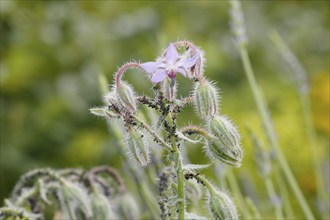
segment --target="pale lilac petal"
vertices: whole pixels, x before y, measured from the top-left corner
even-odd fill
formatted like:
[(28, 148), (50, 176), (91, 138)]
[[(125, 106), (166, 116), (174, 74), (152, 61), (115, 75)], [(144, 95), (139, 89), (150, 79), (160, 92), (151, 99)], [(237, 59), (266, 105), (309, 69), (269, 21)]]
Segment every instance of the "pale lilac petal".
[(167, 62), (169, 62), (169, 61), (173, 63), (176, 61), (179, 56), (179, 55), (174, 45), (172, 44), (174, 43), (170, 43), (170, 44), (167, 49), (166, 52), (166, 53), (165, 57)]
[(180, 67), (176, 69), (176, 73), (177, 72), (181, 73), (184, 77), (186, 77), (186, 73), (184, 69), (185, 68)]
[(146, 71), (147, 72), (151, 74), (154, 72), (155, 72), (155, 71), (159, 65), (159, 62), (148, 62), (140, 64), (140, 67)]
[(165, 79), (167, 75), (166, 72), (167, 71), (161, 70), (157, 70), (159, 71), (155, 71), (157, 72), (153, 74), (151, 80), (153, 83), (157, 83)]
[(190, 68), (195, 65), (196, 62), (199, 57), (199, 54), (197, 53), (192, 57), (182, 61), (184, 67), (186, 68)]

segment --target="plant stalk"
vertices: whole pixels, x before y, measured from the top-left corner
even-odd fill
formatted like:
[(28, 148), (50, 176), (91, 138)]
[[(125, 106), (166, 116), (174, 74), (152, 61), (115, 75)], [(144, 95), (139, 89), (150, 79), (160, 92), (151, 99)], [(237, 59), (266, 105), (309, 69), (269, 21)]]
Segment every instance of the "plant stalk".
[[(181, 154), (177, 146), (176, 141), (175, 135), (175, 131), (172, 131), (171, 134), (171, 140), (172, 150), (173, 154), (176, 154), (175, 158), (178, 158), (177, 163), (177, 180), (178, 198), (179, 214), (179, 218), (180, 220), (184, 220), (185, 218), (185, 198), (184, 181), (184, 177), (182, 165), (182, 159)], [(174, 129), (173, 120), (171, 113), (169, 116), (169, 122), (171, 129)]]
[(249, 57), (248, 53), (245, 47), (240, 47), (240, 54), (243, 64), (246, 75), (256, 103), (258, 111), (261, 116), (263, 125), (265, 129), (266, 135), (270, 144), (275, 152), (279, 163), (287, 179), (289, 184), (295, 195), (305, 215), (309, 219), (315, 219), (315, 218), (298, 184), (297, 183), (287, 162), (276, 138), (274, 129), (271, 123), (271, 119), (266, 106), (256, 81), (254, 74)]

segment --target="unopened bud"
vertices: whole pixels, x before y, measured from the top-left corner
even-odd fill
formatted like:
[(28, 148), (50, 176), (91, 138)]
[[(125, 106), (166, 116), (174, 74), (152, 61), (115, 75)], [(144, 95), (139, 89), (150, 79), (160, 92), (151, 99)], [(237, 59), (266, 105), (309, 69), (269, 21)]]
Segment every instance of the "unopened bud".
[(131, 156), (133, 157), (138, 164), (142, 166), (146, 166), (150, 161), (149, 149), (148, 144), (146, 139), (146, 135), (139, 130), (137, 130), (133, 128), (129, 128), (129, 130), (125, 140), (126, 148)]
[[(90, 204), (90, 201), (87, 193), (80, 185), (72, 183), (68, 181), (64, 180), (63, 183), (62, 192), (64, 201), (63, 202), (62, 206), (64, 206), (63, 209), (67, 209), (69, 208), (71, 212), (74, 210), (75, 203), (78, 209), (85, 214), (86, 217), (89, 218), (92, 216), (92, 212)], [(72, 207), (66, 207), (69, 203)]]
[(194, 103), (195, 109), (199, 116), (203, 118), (211, 117), (215, 115), (218, 111), (218, 92), (215, 86), (207, 80), (204, 79), (199, 82), (196, 82), (195, 87), (193, 93)]
[(114, 212), (107, 197), (100, 193), (96, 192), (91, 195), (91, 200), (93, 215), (93, 219), (118, 219), (118, 217)]
[(238, 220), (238, 214), (235, 206), (233, 202), (229, 196), (219, 191), (213, 191), (215, 192), (210, 192), (208, 203), (209, 210), (214, 219), (219, 220)]
[(176, 90), (177, 88), (175, 80), (171, 80), (167, 78), (164, 81), (163, 79), (162, 86), (162, 91), (166, 99), (170, 101), (170, 102), (174, 100), (176, 95)]
[(211, 119), (209, 127), (210, 131), (214, 137), (210, 138), (208, 143), (207, 150), (208, 154), (212, 157), (221, 161), (227, 164), (232, 165), (238, 167), (241, 165), (243, 154), (240, 144), (240, 135), (235, 127), (226, 117), (217, 115)]
[(116, 93), (119, 103), (129, 112), (135, 112), (137, 107), (135, 98), (135, 94), (133, 89), (127, 82), (123, 81), (122, 80), (119, 87), (116, 87)]
[(137, 203), (133, 196), (127, 192), (126, 192), (120, 196), (119, 199), (119, 212), (122, 218), (125, 219), (140, 219), (140, 211)]

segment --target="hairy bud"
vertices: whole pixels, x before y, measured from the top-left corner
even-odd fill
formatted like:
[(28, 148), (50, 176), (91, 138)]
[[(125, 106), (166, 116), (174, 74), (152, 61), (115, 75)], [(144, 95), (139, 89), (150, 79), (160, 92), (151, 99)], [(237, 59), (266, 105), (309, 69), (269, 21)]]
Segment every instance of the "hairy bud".
[[(68, 216), (74, 216), (77, 209), (78, 209), (85, 214), (85, 217), (90, 218), (92, 215), (92, 211), (90, 205), (90, 201), (86, 191), (79, 185), (78, 184), (74, 184), (68, 181), (64, 180), (63, 183), (62, 192), (62, 196), (63, 196), (61, 204), (62, 204), (62, 209), (69, 211), (71, 214)], [(67, 207), (68, 204), (70, 204), (70, 207)]]
[(120, 214), (123, 219), (140, 219), (140, 211), (137, 203), (132, 195), (127, 192), (125, 192), (121, 197), (120, 195), (119, 208), (118, 206), (119, 212)]
[(146, 140), (145, 134), (140, 131), (130, 127), (127, 135), (125, 141), (126, 146), (129, 153), (135, 160), (138, 164), (142, 166), (146, 166), (150, 161), (149, 149), (148, 144)]
[(120, 86), (116, 87), (116, 93), (118, 100), (120, 104), (124, 108), (129, 112), (135, 112), (137, 108), (135, 97), (135, 94), (133, 89), (127, 82), (123, 81), (120, 84)]
[(237, 130), (234, 126), (226, 117), (217, 115), (210, 120), (209, 129), (213, 136), (213, 137), (209, 139), (207, 149), (208, 155), (223, 162), (227, 164), (239, 167), (241, 163), (243, 155), (242, 150), (240, 144), (240, 136)]
[(199, 82), (196, 83), (195, 86), (193, 93), (194, 103), (195, 109), (198, 115), (203, 118), (213, 117), (218, 111), (218, 97), (217, 90), (214, 85), (208, 81), (204, 79)]
[(213, 191), (215, 192), (210, 192), (208, 203), (209, 210), (214, 219), (219, 220), (238, 220), (238, 214), (235, 206), (233, 202), (229, 196), (219, 191)]
[(100, 193), (96, 192), (91, 195), (91, 201), (93, 213), (93, 219), (118, 219), (118, 216), (114, 213), (109, 201), (107, 197)]

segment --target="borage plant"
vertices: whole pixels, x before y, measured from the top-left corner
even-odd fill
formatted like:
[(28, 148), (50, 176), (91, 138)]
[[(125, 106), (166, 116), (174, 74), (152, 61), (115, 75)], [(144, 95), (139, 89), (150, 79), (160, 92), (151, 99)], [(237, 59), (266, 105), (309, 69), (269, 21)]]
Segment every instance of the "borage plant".
[[(209, 197), (205, 200), (211, 216), (216, 219), (239, 219), (234, 203), (228, 195), (220, 191), (204, 176), (199, 174), (197, 170), (209, 167), (214, 162), (219, 161), (232, 166), (239, 167), (241, 163), (243, 154), (240, 145), (240, 136), (236, 128), (228, 118), (219, 114), (219, 99), (218, 90), (215, 85), (203, 76), (205, 59), (203, 51), (192, 43), (187, 41), (180, 41), (170, 44), (160, 56), (155, 61), (143, 63), (131, 62), (125, 64), (119, 68), (115, 75), (115, 81), (111, 91), (104, 96), (106, 106), (90, 109), (91, 113), (100, 116), (106, 117), (110, 124), (114, 120), (119, 119), (125, 128), (126, 135), (124, 141), (125, 149), (132, 159), (142, 166), (146, 166), (150, 163), (151, 153), (156, 150), (151, 147), (157, 145), (162, 148), (165, 158), (163, 171), (159, 175), (158, 187), (160, 211), (160, 218), (165, 219), (171, 218), (188, 219), (199, 219), (203, 218), (195, 214), (186, 212), (186, 197), (192, 184), (185, 181), (194, 181), (206, 187)], [(153, 97), (137, 95), (132, 86), (121, 78), (128, 69), (136, 69), (146, 74), (153, 84)], [(210, 164), (183, 164), (182, 153), (180, 149), (182, 142), (205, 143), (204, 149), (210, 160)], [(181, 128), (177, 127), (177, 119), (184, 108), (193, 102), (196, 113), (204, 122), (203, 126), (188, 125)], [(176, 81), (177, 73), (192, 81), (194, 88), (191, 96), (183, 98), (177, 98), (177, 85)], [(155, 110), (159, 113), (157, 125), (150, 125), (140, 117), (139, 107), (146, 106)], [(181, 54), (177, 51), (181, 48), (186, 49)], [(197, 139), (191, 139), (193, 134)], [(151, 145), (151, 141), (156, 143)]]

